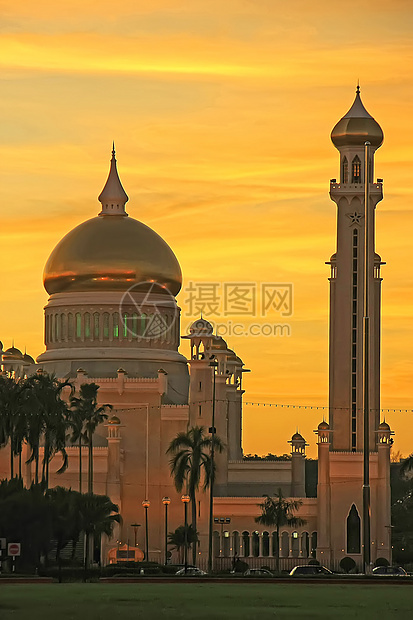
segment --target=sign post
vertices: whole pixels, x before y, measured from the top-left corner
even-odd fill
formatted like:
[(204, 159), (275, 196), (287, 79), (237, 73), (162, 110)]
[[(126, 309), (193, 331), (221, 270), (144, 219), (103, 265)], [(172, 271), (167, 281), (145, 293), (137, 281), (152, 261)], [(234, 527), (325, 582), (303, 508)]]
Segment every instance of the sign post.
[(14, 574), (15, 570), (15, 559), (16, 557), (21, 555), (21, 543), (9, 543), (7, 548), (8, 552), (8, 556), (12, 557), (13, 558), (12, 571)]

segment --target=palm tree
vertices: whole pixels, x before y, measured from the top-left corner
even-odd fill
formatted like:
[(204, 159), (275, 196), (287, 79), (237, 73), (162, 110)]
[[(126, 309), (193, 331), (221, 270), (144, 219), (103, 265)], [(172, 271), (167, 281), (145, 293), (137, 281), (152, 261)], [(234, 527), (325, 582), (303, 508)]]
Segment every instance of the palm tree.
[(79, 519), (79, 493), (63, 487), (59, 486), (47, 491), (47, 497), (50, 503), (50, 507), (52, 516), (52, 535), (56, 542), (56, 561), (58, 565), (59, 582), (61, 582), (61, 551), (72, 541), (74, 549), (80, 534)]
[(102, 533), (111, 537), (115, 523), (120, 523), (121, 519), (118, 506), (111, 502), (110, 498), (104, 495), (95, 495), (91, 493), (85, 494), (78, 494), (78, 508), (81, 530), (85, 532), (86, 536), (85, 572), (92, 561), (91, 550), (94, 546), (88, 544), (89, 540), (95, 541), (95, 537), (100, 540)]
[(85, 383), (80, 386), (79, 393), (79, 397), (71, 396), (70, 403), (73, 421), (71, 425), (75, 427), (72, 437), (72, 442), (74, 436), (79, 442), (79, 457), (80, 461), (79, 466), (81, 472), (81, 444), (82, 436), (84, 436), (88, 445), (88, 493), (93, 493), (93, 435), (98, 425), (107, 419), (106, 410), (112, 409), (112, 405), (106, 404), (98, 406), (97, 399), (97, 394), (99, 389), (99, 385), (92, 383)]
[(21, 457), (22, 447), (26, 431), (26, 417), (24, 393), (26, 386), (24, 380), (15, 380), (14, 378), (4, 375), (0, 375), (0, 448), (5, 446), (10, 442), (10, 478), (14, 478), (14, 457), (19, 454), (19, 478), (21, 478)]
[(69, 422), (69, 410), (67, 404), (61, 397), (63, 389), (68, 386), (72, 388), (70, 381), (60, 381), (52, 374), (39, 372), (27, 379), (27, 384), (30, 388), (28, 399), (29, 408), (27, 438), (31, 447), (32, 453), (28, 462), (35, 460), (36, 465), (35, 478), (37, 484), (39, 473), (39, 450), (41, 438), (44, 445), (42, 465), (42, 483), (48, 488), (49, 472), (49, 463), (57, 452), (61, 454), (63, 462), (57, 473), (62, 473), (67, 469), (68, 461), (66, 450), (66, 432)]
[(294, 513), (298, 511), (303, 502), (300, 500), (286, 499), (283, 495), (280, 487), (277, 494), (273, 497), (266, 495), (264, 501), (257, 506), (263, 511), (261, 515), (255, 518), (256, 522), (264, 526), (275, 527), (276, 533), (276, 570), (279, 571), (279, 534), (280, 528), (284, 526), (291, 527), (296, 527), (306, 524), (305, 520), (299, 517), (294, 516)]
[(180, 525), (175, 531), (168, 533), (168, 546), (177, 551), (179, 555), (179, 559), (180, 563), (183, 563), (183, 559), (185, 544), (186, 543), (188, 549), (192, 544), (195, 545), (199, 540), (198, 536), (191, 524), (187, 526), (186, 536), (185, 533), (185, 525)]
[[(211, 481), (215, 476), (215, 461), (213, 468), (210, 454), (212, 445), (212, 438), (206, 435), (205, 428), (201, 426), (193, 426), (185, 432), (179, 432), (170, 444), (166, 452), (173, 455), (170, 461), (170, 467), (176, 489), (179, 493), (185, 488), (190, 498), (191, 503), (192, 521), (193, 530), (197, 532), (197, 517), (196, 494), (201, 483), (204, 491), (209, 487)], [(222, 441), (215, 434), (214, 439), (214, 451), (222, 452), (224, 448)], [(196, 565), (197, 549), (195, 541), (192, 546), (193, 565)]]
[[(86, 434), (84, 430), (84, 423), (85, 421), (83, 413), (83, 409), (76, 404), (78, 403), (74, 403), (74, 405), (71, 404), (70, 426), (72, 430), (72, 433), (70, 437), (70, 441), (74, 444), (77, 443), (79, 452), (79, 493), (82, 493), (82, 442), (86, 442)], [(72, 402), (74, 400), (72, 397)]]

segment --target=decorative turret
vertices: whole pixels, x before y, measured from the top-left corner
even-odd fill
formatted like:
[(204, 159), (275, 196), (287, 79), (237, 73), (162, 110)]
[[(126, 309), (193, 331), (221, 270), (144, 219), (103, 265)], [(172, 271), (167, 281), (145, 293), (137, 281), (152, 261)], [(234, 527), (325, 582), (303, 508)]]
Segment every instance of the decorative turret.
[(305, 497), (305, 449), (308, 444), (298, 431), (292, 435), (292, 439), (288, 442), (291, 444), (292, 467), (291, 494), (294, 497)]
[(118, 174), (115, 155), (115, 147), (113, 142), (112, 156), (108, 178), (102, 191), (98, 198), (102, 205), (102, 210), (99, 215), (122, 215), (127, 216), (125, 209), (125, 204), (129, 199), (122, 185)]

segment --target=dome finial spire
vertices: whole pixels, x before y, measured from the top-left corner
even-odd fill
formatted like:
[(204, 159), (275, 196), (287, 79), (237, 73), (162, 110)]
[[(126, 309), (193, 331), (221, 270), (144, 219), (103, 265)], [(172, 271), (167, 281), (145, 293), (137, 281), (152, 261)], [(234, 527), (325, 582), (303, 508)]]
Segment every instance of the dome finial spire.
[(128, 200), (128, 197), (122, 185), (118, 174), (115, 153), (115, 144), (113, 140), (112, 151), (112, 158), (110, 164), (110, 169), (107, 181), (101, 193), (98, 198), (102, 205), (102, 209), (99, 215), (120, 215), (127, 216), (125, 209), (125, 205)]
[(360, 93), (360, 80), (358, 79), (357, 81), (356, 94), (359, 95)]

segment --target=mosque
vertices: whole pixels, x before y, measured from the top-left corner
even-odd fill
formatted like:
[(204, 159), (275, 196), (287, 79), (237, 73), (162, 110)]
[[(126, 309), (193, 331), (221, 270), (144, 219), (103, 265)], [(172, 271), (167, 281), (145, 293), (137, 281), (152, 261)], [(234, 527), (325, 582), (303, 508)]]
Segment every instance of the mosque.
[[(149, 559), (162, 562), (165, 556), (165, 497), (171, 498), (168, 508), (168, 532), (183, 524), (183, 506), (170, 474), (167, 447), (177, 433), (197, 424), (210, 429), (214, 402), (216, 432), (227, 447), (217, 458), (217, 476), (214, 493), (214, 558), (242, 557), (251, 565), (270, 564), (276, 554), (276, 532), (255, 522), (263, 494), (273, 495), (280, 488), (285, 496), (303, 500), (298, 515), (306, 522), (302, 527), (281, 530), (280, 543), (281, 568), (317, 557), (323, 565), (334, 566), (345, 556), (351, 556), (360, 567), (362, 550), (361, 532), (363, 464), (362, 338), (364, 251), (364, 183), (369, 182), (371, 219), (382, 196), (382, 180), (373, 181), (375, 152), (383, 142), (382, 129), (362, 104), (358, 87), (353, 105), (332, 131), (331, 138), (339, 153), (340, 179), (330, 181), (330, 196), (337, 206), (337, 246), (330, 259), (329, 422), (321, 421), (317, 429), (318, 463), (317, 497), (306, 497), (305, 465), (307, 441), (297, 432), (291, 437), (291, 460), (279, 461), (252, 461), (243, 459), (242, 436), (243, 362), (204, 318), (196, 320), (189, 331), (190, 359), (180, 353), (180, 310), (175, 299), (182, 285), (181, 267), (171, 248), (156, 232), (127, 214), (125, 207), (128, 197), (119, 179), (114, 149), (108, 179), (100, 196), (101, 212), (73, 229), (56, 245), (44, 269), (44, 287), (50, 296), (45, 309), (45, 351), (35, 360), (15, 347), (0, 351), (2, 370), (20, 377), (42, 370), (73, 382), (76, 389), (87, 381), (99, 384), (99, 402), (113, 405), (109, 420), (95, 431), (94, 452), (94, 492), (107, 494), (119, 507), (124, 521), (113, 539), (106, 542), (103, 554), (106, 559), (122, 544), (145, 549), (144, 501), (147, 507)], [(390, 526), (390, 426), (380, 420), (380, 322), (381, 258), (374, 250), (374, 229), (370, 239), (371, 279), (370, 430), (371, 536), (373, 562), (378, 556), (391, 560)], [(208, 550), (208, 493), (198, 492), (199, 561), (205, 563)], [(78, 448), (68, 446), (69, 468), (62, 475), (53, 475), (50, 484), (78, 488), (79, 468)], [(9, 475), (7, 447), (0, 451), (0, 479)], [(370, 179), (364, 179), (365, 140), (371, 143)], [(23, 473), (27, 484), (34, 478), (29, 465)]]

